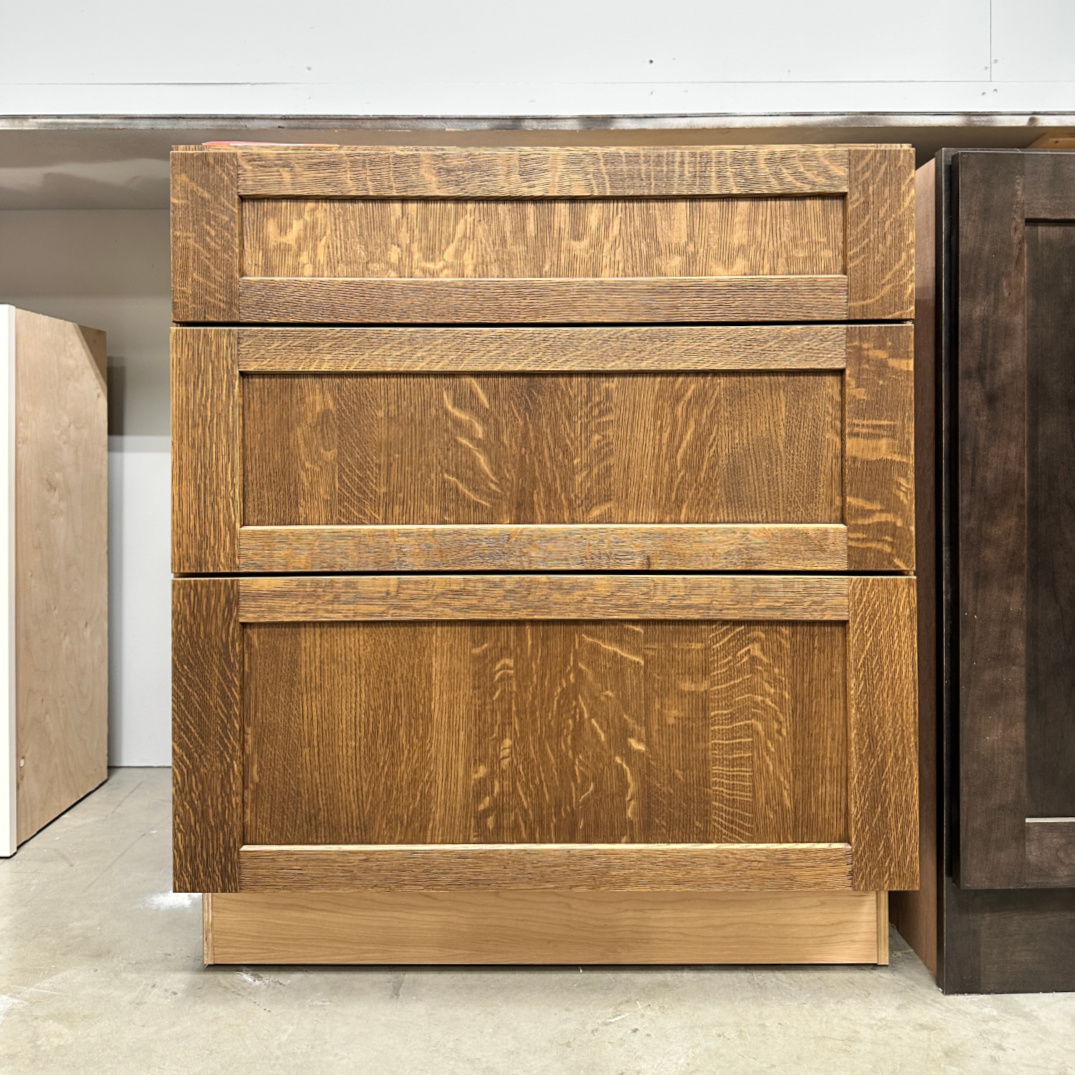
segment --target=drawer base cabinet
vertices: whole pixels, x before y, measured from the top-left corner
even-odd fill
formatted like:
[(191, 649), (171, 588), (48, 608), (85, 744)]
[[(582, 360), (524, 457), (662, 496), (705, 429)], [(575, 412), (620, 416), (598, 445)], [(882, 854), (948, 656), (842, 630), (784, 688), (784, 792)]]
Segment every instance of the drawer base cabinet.
[(918, 885), (915, 585), (913, 151), (900, 146), (708, 147), (518, 147), (180, 148), (172, 154), (174, 710), (174, 887), (204, 894), (206, 962), (631, 963), (886, 962), (888, 892)]
[[(175, 711), (175, 887), (217, 894), (207, 903), (211, 956), (216, 962), (275, 950), (255, 919), (284, 923), (307, 907), (320, 910), (294, 949), (296, 959), (338, 935), (340, 961), (375, 959), (411, 906), (422, 924), (411, 959), (444, 945), (444, 960), (486, 961), (490, 942), (475, 932), (479, 923), (533, 918), (555, 937), (544, 957), (536, 940), (502, 948), (503, 961), (606, 961), (618, 950), (634, 960), (767, 961), (779, 950), (791, 961), (878, 961), (878, 892), (917, 885), (914, 581), (906, 577), (473, 575), (183, 579), (174, 581)], [(624, 910), (604, 942), (586, 938), (605, 905)], [(693, 949), (682, 941), (700, 916), (710, 923)], [(657, 922), (632, 946), (627, 923)], [(317, 921), (340, 928), (318, 942)], [(572, 908), (572, 923), (555, 927), (563, 908)], [(769, 938), (749, 957), (751, 935)]]

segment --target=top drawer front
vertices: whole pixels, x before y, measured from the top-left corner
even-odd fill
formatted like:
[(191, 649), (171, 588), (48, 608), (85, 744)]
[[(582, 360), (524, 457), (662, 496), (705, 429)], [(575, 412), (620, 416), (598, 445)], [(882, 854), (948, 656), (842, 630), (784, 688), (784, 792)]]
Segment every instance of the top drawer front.
[(909, 318), (913, 312), (913, 153), (902, 147), (644, 148), (624, 149), (545, 148), (495, 149), (184, 150), (173, 153), (173, 316), (177, 322), (380, 323), (880, 320)]

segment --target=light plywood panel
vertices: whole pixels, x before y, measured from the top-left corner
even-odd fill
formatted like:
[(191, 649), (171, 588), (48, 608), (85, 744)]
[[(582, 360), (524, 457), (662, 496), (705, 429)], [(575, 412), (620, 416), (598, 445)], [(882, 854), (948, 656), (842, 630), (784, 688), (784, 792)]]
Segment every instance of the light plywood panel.
[(15, 312), (15, 607), (18, 841), (26, 839), (107, 777), (107, 417), (104, 333), (24, 311)]
[(875, 893), (841, 892), (783, 893), (761, 892), (469, 892), (241, 893), (206, 895), (204, 914), (205, 961), (209, 963), (346, 964), (682, 964), (879, 963), (878, 901)]

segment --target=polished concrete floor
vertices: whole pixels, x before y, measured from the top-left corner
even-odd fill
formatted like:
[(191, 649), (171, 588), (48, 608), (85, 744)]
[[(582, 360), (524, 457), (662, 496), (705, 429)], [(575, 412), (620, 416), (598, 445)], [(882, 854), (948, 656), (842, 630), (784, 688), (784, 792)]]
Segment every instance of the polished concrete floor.
[(0, 865), (0, 1072), (234, 1073), (260, 1071), (415, 1073), (720, 1073), (758, 1072), (889, 1073), (1075, 1073), (1075, 994), (943, 998), (924, 967), (895, 934), (890, 968), (407, 968), (204, 968), (201, 963), (199, 899), (169, 892), (169, 770), (124, 769)]

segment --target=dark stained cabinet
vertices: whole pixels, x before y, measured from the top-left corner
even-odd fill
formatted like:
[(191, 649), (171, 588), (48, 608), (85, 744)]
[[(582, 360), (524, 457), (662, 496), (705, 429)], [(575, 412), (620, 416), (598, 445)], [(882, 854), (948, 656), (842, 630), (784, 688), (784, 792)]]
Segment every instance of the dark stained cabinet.
[[(919, 480), (920, 649), (935, 632), (938, 676), (923, 674), (920, 702), (924, 819), (932, 797), (940, 803), (935, 826), (923, 834), (923, 890), (894, 901), (895, 921), (951, 993), (1075, 989), (1075, 480), (1075, 153), (1047, 151), (962, 151), (944, 153), (919, 172), (919, 242), (934, 248), (919, 264), (919, 406), (935, 401), (936, 436), (919, 421), (919, 465), (932, 455), (936, 470)], [(923, 374), (937, 356), (933, 384)], [(935, 496), (924, 486), (936, 473)], [(941, 526), (923, 525), (934, 511)]]

